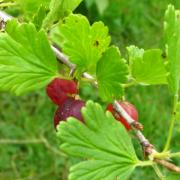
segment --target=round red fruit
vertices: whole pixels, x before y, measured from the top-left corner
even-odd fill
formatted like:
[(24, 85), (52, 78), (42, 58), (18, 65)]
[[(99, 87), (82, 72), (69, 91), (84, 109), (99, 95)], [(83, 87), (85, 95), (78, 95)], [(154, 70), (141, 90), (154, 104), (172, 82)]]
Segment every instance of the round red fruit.
[(65, 120), (69, 117), (74, 117), (79, 120), (83, 122), (83, 118), (81, 112), (81, 108), (85, 106), (85, 102), (81, 100), (75, 100), (74, 98), (68, 97), (61, 106), (59, 106), (55, 113), (54, 118), (54, 125), (55, 129), (56, 127), (59, 123), (61, 121)]
[[(122, 106), (123, 109), (127, 112), (130, 117), (136, 121), (138, 120), (138, 112), (135, 106), (132, 104), (126, 101), (122, 102), (122, 101), (117, 102)], [(131, 129), (131, 127), (125, 119), (117, 113), (115, 109), (114, 109), (112, 104), (110, 104), (107, 106), (107, 110), (111, 112), (115, 118), (116, 119), (122, 123), (128, 131), (129, 130)]]
[(54, 104), (60, 105), (66, 100), (69, 95), (76, 94), (78, 93), (77, 86), (76, 82), (75, 82), (72, 80), (67, 80), (63, 79), (55, 78), (53, 81), (48, 84), (46, 88), (46, 92), (47, 94)]

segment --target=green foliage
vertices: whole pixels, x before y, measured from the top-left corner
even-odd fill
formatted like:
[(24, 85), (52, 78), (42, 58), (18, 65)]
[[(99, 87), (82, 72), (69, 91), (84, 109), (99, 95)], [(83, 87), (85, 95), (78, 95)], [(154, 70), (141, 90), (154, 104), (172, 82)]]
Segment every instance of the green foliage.
[(91, 27), (86, 17), (81, 15), (77, 15), (71, 14), (71, 15), (64, 19), (65, 22), (60, 26), (60, 35), (63, 36), (63, 42), (62, 48), (64, 53), (69, 56), (71, 62), (77, 65), (77, 70), (78, 74), (83, 72), (86, 71), (93, 73), (95, 72), (96, 68), (96, 64), (100, 58), (102, 54), (107, 48), (108, 47), (110, 42), (110, 38), (108, 35), (108, 28), (101, 22), (95, 22)]
[(34, 14), (35, 13), (36, 13), (40, 6), (44, 6), (44, 7), (48, 8), (49, 4), (51, 0), (16, 0), (16, 1), (18, 5), (22, 10), (24, 14), (25, 15), (26, 15), (31, 19)]
[(108, 7), (109, 3), (109, 0), (85, 0), (85, 1), (87, 8), (89, 8), (95, 3), (100, 14), (102, 15), (107, 7)]
[[(57, 74), (57, 68), (55, 58), (50, 51), (50, 47), (43, 47), (48, 43), (43, 31), (38, 32), (33, 25), (21, 24), (23, 30), (18, 32), (16, 26), (12, 21), (7, 29), (7, 33), (3, 34), (0, 41), (3, 42), (3, 54), (1, 54), (1, 43), (0, 44), (0, 61), (7, 64), (2, 66), (2, 70), (0, 74), (0, 88), (5, 86), (4, 90), (11, 90), (17, 94), (31, 90), (31, 88), (28, 84), (29, 78), (33, 86), (32, 90), (40, 88), (41, 84), (47, 82)], [(146, 7), (144, 2), (139, 3), (135, 0), (125, 1), (121, 1), (117, 4), (118, 0), (110, 0), (108, 5), (99, 0), (89, 0), (89, 7), (94, 8), (95, 2), (99, 13), (92, 14), (98, 19), (98, 15), (106, 20), (105, 25), (111, 23), (115, 26), (110, 26), (111, 34), (113, 34), (113, 42), (117, 42), (122, 39), (120, 46), (124, 48), (125, 44), (138, 43), (147, 47), (153, 42), (153, 46), (157, 46), (157, 41), (161, 36), (161, 32), (160, 21), (153, 17), (151, 13), (156, 9), (156, 16), (166, 0), (162, 2), (152, 1), (146, 2)], [(54, 161), (58, 160), (56, 152), (52, 159), (50, 153), (54, 152), (50, 145), (52, 152), (48, 153), (45, 144), (41, 145), (30, 145), (29, 146), (21, 145), (17, 147), (10, 147), (9, 150), (7, 145), (0, 149), (0, 154), (3, 154), (0, 163), (0, 179), (10, 179), (10, 176), (6, 176), (6, 171), (13, 171), (12, 179), (19, 178), (59, 178), (59, 174), (58, 170), (63, 162), (66, 166), (63, 173), (67, 173), (69, 166), (64, 160), (61, 163), (57, 162), (53, 164)], [(179, 35), (179, 28), (173, 28), (171, 27), (167, 31), (167, 58), (168, 56), (167, 72), (165, 69), (160, 49), (154, 49), (146, 51), (133, 47), (130, 52), (130, 66), (131, 74), (139, 84), (166, 84), (166, 76), (168, 70), (170, 75), (168, 79), (170, 86), (174, 93), (177, 92), (179, 83), (179, 64), (178, 60), (179, 56), (178, 50), (179, 42), (178, 38), (171, 41), (171, 37), (174, 31)], [(152, 87), (141, 87), (131, 88), (127, 90), (126, 98), (132, 100), (137, 106), (140, 113), (140, 119), (143, 123), (145, 128), (144, 133), (153, 144), (156, 144), (157, 149), (161, 149), (165, 138), (162, 134), (165, 132), (164, 127), (168, 126), (169, 122), (164, 119), (169, 119), (170, 101), (168, 97), (168, 92), (165, 86), (156, 86), (156, 88)], [(99, 94), (103, 100), (110, 101), (115, 98), (121, 98), (123, 91), (121, 85), (127, 81), (128, 69), (126, 63), (122, 58), (118, 50), (112, 47), (108, 49), (109, 43), (103, 51), (99, 50), (99, 57), (95, 61), (90, 52), (91, 46), (85, 46), (85, 49), (81, 48), (80, 54), (78, 54), (77, 58), (87, 59), (87, 64), (82, 64), (82, 69), (78, 70), (78, 74), (87, 70), (95, 76), (96, 72), (99, 87)], [(137, 159), (134, 152), (134, 159), (128, 160), (128, 164), (119, 164), (119, 155), (116, 159), (119, 165), (100, 158), (104, 156), (93, 156), (95, 152), (89, 154), (84, 149), (88, 148), (85, 146), (82, 152), (83, 157), (88, 159), (72, 167), (71, 172), (70, 179), (76, 179), (80, 177), (85, 179), (105, 176), (105, 179), (117, 177), (115, 173), (122, 175), (117, 178), (125, 179), (131, 174), (135, 167)], [(51, 25), (57, 21), (70, 13), (74, 7), (78, 5), (80, 1), (51, 1), (49, 16), (44, 20), (46, 13), (46, 4), (49, 8), (49, 2), (39, 0), (27, 6), (22, 6), (25, 12), (33, 21), (38, 31), (42, 25), (48, 29), (53, 27)], [(50, 107), (45, 105), (35, 116), (40, 118), (39, 125), (30, 120), (34, 118), (20, 109), (23, 108), (22, 103), (13, 110), (6, 111), (7, 104), (1, 106), (2, 112), (1, 120), (5, 116), (7, 120), (15, 118), (9, 111), (20, 113), (19, 117), (23, 116), (22, 120), (21, 128), (12, 126), (0, 122), (0, 136), (10, 134), (9, 138), (19, 137), (23, 137), (27, 135), (34, 137), (36, 125), (40, 127), (44, 122), (44, 117), (53, 117), (46, 112)], [(80, 130), (83, 125), (72, 119), (62, 125), (62, 129), (66, 127), (75, 128), (68, 132), (64, 132), (67, 146), (75, 145), (67, 150), (69, 154), (80, 155), (81, 144), (76, 146), (76, 142), (81, 142), (85, 139), (90, 139), (95, 142), (91, 137), (87, 136), (83, 130), (77, 133), (78, 137), (74, 136), (76, 129)], [(114, 138), (108, 135), (114, 133), (116, 128), (112, 124), (108, 124), (113, 130), (106, 129), (102, 132), (96, 129), (95, 125), (101, 128), (101, 124), (98, 124), (99, 120), (103, 121), (112, 118), (107, 114), (99, 118), (99, 108), (90, 113), (89, 124), (87, 128), (91, 132), (100, 134), (101, 140), (95, 137), (98, 145), (104, 144), (105, 148), (111, 147), (106, 141), (106, 137)], [(155, 178), (149, 169), (140, 171), (137, 169), (133, 174), (132, 179), (134, 180), (146, 177), (147, 180)], [(58, 37), (56, 41), (60, 47), (67, 43), (69, 35), (66, 37)], [(172, 150), (179, 150), (179, 137), (175, 134)], [(114, 147), (119, 144), (121, 152), (123, 148), (120, 145), (122, 142), (121, 136), (126, 137), (125, 133), (117, 132), (120, 134)], [(175, 20), (172, 11), (167, 21), (170, 25)], [(46, 125), (36, 131), (37, 137), (45, 128), (47, 131), (48, 120)], [(136, 150), (139, 156), (143, 156), (139, 145), (135, 142)], [(89, 94), (97, 100), (97, 92), (93, 93), (95, 89), (91, 89)], [(92, 39), (87, 33), (87, 39), (85, 38), (81, 41), (82, 45), (86, 44), (86, 40)], [(30, 114), (39, 108), (35, 101), (33, 110), (30, 110)], [(170, 46), (177, 49), (173, 52), (175, 55), (169, 53)], [(103, 29), (104, 25), (99, 26), (95, 33), (100, 32), (103, 34), (99, 29)], [(157, 29), (160, 33), (152, 38), (152, 32), (157, 32)], [(179, 119), (179, 102), (177, 108), (177, 119)], [(92, 23), (94, 21), (91, 14), (87, 13)], [(14, 157), (22, 160), (14, 163)], [(32, 80), (35, 76), (31, 74), (35, 72), (37, 81)], [(5, 73), (4, 69), (8, 69), (8, 73), (1, 76), (1, 74)], [(7, 55), (7, 48), (4, 54), (4, 47), (9, 47)], [(74, 47), (77, 48), (78, 43), (74, 42)], [(174, 67), (174, 63), (178, 63), (178, 68)], [(26, 70), (26, 66), (28, 69), (27, 73), (19, 70)], [(47, 134), (52, 134), (52, 127)], [(168, 179), (172, 179), (176, 176), (169, 176)], [(42, 171), (48, 171), (40, 176)], [(44, 6), (41, 6), (39, 2), (43, 2)], [(153, 8), (146, 8), (153, 4)], [(33, 40), (30, 38), (31, 34), (37, 34), (32, 36)], [(28, 110), (29, 105), (23, 107)], [(75, 53), (79, 51), (74, 52), (72, 47), (71, 53)], [(151, 40), (146, 44), (147, 38)], [(40, 80), (42, 76), (47, 79)], [(151, 39), (147, 36), (151, 33)], [(87, 109), (86, 115), (91, 109)], [(91, 123), (96, 119), (97, 123)], [(26, 18), (20, 16), (21, 20)], [(52, 39), (50, 33), (48, 38)], [(104, 41), (108, 36), (102, 38)], [(158, 96), (160, 91), (162, 97)], [(23, 3), (31, 2), (26, 0)], [(17, 64), (12, 60), (16, 59)], [(54, 63), (47, 62), (47, 59)], [(131, 13), (131, 17), (126, 15)], [(90, 30), (94, 26), (89, 26)], [(82, 28), (78, 34), (82, 33)], [(14, 85), (15, 89), (10, 89)], [(163, 112), (160, 117), (159, 112)], [(75, 142), (71, 142), (71, 137)], [(110, 159), (115, 161), (115, 157)], [(101, 143), (102, 139), (106, 142)], [(90, 33), (91, 37), (95, 35)], [(9, 66), (13, 64), (14, 68)], [(14, 54), (9, 55), (12, 51)], [(36, 72), (40, 73), (39, 77)], [(44, 52), (45, 56), (41, 56)], [(95, 129), (91, 131), (91, 127)], [(53, 140), (52, 144), (56, 144)], [(95, 151), (99, 148), (95, 147)], [(128, 154), (129, 150), (125, 152)], [(176, 160), (177, 164), (180, 162)]]
[(141, 49), (136, 48), (138, 47), (132, 46), (128, 48), (129, 54), (130, 65), (131, 73), (132, 77), (139, 83), (152, 85), (157, 84), (166, 84), (167, 82), (166, 78), (167, 74), (165, 67), (163, 57), (162, 59), (162, 54), (161, 50), (157, 49), (148, 50), (144, 51)]
[(36, 14), (34, 15), (33, 20), (34, 21), (32, 21), (34, 25), (35, 25), (37, 30), (40, 30), (42, 26), (43, 21), (46, 16), (46, 8), (44, 6), (40, 6)]
[(112, 114), (108, 112), (105, 114), (101, 106), (91, 101), (88, 101), (85, 108), (83, 108), (82, 113), (85, 121), (85, 125), (80, 122), (74, 118), (70, 118), (65, 122), (61, 122), (58, 127), (58, 131), (57, 135), (61, 142), (61, 149), (69, 155), (80, 157), (87, 159), (87, 160), (78, 164), (74, 166), (70, 169), (70, 174), (69, 178), (73, 180), (77, 179), (84, 179), (89, 180), (96, 177), (96, 179), (126, 179), (132, 172), (138, 163), (138, 159), (137, 158), (129, 135), (123, 125), (118, 122), (113, 118)]
[(100, 97), (105, 101), (112, 101), (113, 99), (117, 99), (123, 96), (123, 92), (122, 84), (126, 82), (128, 78), (127, 77), (129, 73), (128, 71), (128, 67), (125, 61), (121, 56), (118, 48), (116, 47), (110, 47), (102, 56), (100, 60), (97, 65), (97, 73), (96, 71), (98, 84), (99, 93)]
[(58, 21), (62, 19), (68, 14), (74, 10), (80, 3), (83, 0), (51, 0), (50, 7), (49, 6), (50, 10), (50, 11), (47, 16), (44, 20), (43, 24), (43, 28), (44, 26), (45, 28), (50, 26), (51, 25), (56, 21)]
[(109, 0), (95, 0), (95, 2), (97, 6), (98, 10), (100, 14), (104, 14), (103, 13), (108, 6), (109, 4)]
[(23, 24), (19, 25), (16, 21), (11, 21), (7, 23), (6, 33), (0, 33), (0, 90), (6, 91), (10, 91), (18, 95), (28, 91), (33, 90), (44, 87), (51, 79), (55, 77), (57, 73), (57, 69), (56, 58), (52, 52), (46, 37), (45, 33), (42, 31), (37, 32), (34, 25), (30, 24)]
[[(6, 93), (0, 93), (0, 107), (1, 111), (0, 116), (0, 156), (1, 154), (0, 163), (0, 179), (3, 180), (26, 179), (39, 179), (37, 180), (46, 179), (62, 179), (66, 177), (66, 166), (68, 165), (64, 157), (60, 153), (58, 146), (56, 135), (52, 123), (52, 117), (54, 113), (54, 106), (50, 102), (48, 98), (44, 91), (36, 91), (36, 93), (26, 95), (19, 97), (10, 96)], [(47, 141), (46, 144), (42, 142), (42, 138)], [(33, 139), (34, 140), (38, 141), (33, 143)]]
[(176, 173), (178, 174), (174, 173), (170, 173), (172, 174), (168, 176), (167, 179), (168, 180), (179, 180), (180, 176), (180, 174)]
[(167, 10), (165, 14), (165, 21), (164, 26), (165, 30), (165, 34), (167, 49), (167, 55), (168, 61), (167, 68), (169, 73), (168, 79), (169, 85), (171, 89), (174, 94), (178, 92), (179, 87), (180, 73), (180, 50), (179, 52), (180, 44), (180, 35), (179, 37), (180, 31), (180, 13), (179, 11), (175, 11), (174, 6), (170, 5), (169, 5)]

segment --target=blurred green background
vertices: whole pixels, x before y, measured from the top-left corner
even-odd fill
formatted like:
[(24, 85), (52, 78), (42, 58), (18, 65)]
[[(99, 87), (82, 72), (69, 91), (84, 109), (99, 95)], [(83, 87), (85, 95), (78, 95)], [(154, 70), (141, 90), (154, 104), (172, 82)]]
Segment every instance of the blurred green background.
[[(67, 180), (68, 166), (78, 160), (65, 158), (63, 154), (58, 151), (58, 144), (52, 122), (55, 109), (54, 105), (48, 99), (45, 94), (45, 90), (41, 90), (21, 97), (15, 97), (5, 93), (0, 93), (0, 180), (24, 180), (28, 179), (59, 180)], [(102, 0), (98, 3), (93, 0), (86, 0), (77, 8), (76, 13), (81, 13), (87, 16), (91, 22), (102, 20), (109, 28), (113, 43), (119, 46), (125, 57), (125, 47), (132, 44), (145, 48), (163, 47), (163, 19), (165, 10), (169, 3), (180, 9), (180, 1), (166, 0), (161, 1), (157, 0), (127, 0)], [(167, 87), (163, 86), (139, 87), (130, 87), (126, 94), (126, 98), (137, 106), (140, 116), (140, 121), (144, 126), (144, 133), (155, 146), (158, 150), (162, 150), (166, 137), (168, 128), (171, 109), (171, 97)], [(142, 178), (149, 180), (158, 179), (150, 167), (136, 170), (130, 179), (135, 180)], [(98, 100), (96, 95), (92, 91), (92, 87), (86, 86), (82, 90), (82, 95), (86, 99)], [(172, 143), (171, 151), (178, 151), (180, 144), (180, 134), (175, 130)], [(134, 143), (138, 154), (140, 155), (141, 149), (136, 140)], [(180, 165), (180, 161), (173, 161)], [(168, 173), (164, 169), (163, 173)]]

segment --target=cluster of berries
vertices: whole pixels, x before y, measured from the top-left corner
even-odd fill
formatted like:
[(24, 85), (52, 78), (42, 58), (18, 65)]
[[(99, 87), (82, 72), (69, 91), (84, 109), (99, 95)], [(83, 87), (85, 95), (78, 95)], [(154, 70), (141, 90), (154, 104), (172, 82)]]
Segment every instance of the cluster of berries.
[(56, 128), (60, 121), (65, 120), (69, 117), (71, 116), (83, 121), (83, 118), (81, 112), (81, 108), (86, 105), (84, 101), (75, 99), (76, 96), (78, 92), (77, 85), (77, 84), (75, 81), (71, 80), (67, 80), (63, 79), (55, 78), (51, 83), (47, 85), (46, 90), (47, 94), (50, 98), (54, 104), (58, 105), (58, 107), (55, 113), (54, 118), (54, 127)]
[[(46, 90), (47, 94), (50, 98), (54, 104), (58, 105), (58, 107), (55, 113), (54, 118), (54, 125), (55, 129), (56, 127), (61, 121), (65, 120), (69, 117), (74, 117), (82, 122), (83, 122), (83, 118), (81, 112), (81, 108), (85, 106), (85, 102), (82, 100), (76, 99), (76, 97), (78, 93), (77, 83), (76, 82), (72, 80), (68, 80), (57, 78), (54, 79), (54, 80), (47, 85)], [(136, 121), (138, 120), (138, 113), (135, 107), (130, 103), (126, 101), (122, 102), (123, 101), (119, 101), (119, 103), (128, 114)], [(112, 104), (108, 104), (106, 110), (107, 110), (111, 112), (115, 118), (123, 124), (127, 130), (131, 130), (131, 127), (124, 118), (117, 113)]]

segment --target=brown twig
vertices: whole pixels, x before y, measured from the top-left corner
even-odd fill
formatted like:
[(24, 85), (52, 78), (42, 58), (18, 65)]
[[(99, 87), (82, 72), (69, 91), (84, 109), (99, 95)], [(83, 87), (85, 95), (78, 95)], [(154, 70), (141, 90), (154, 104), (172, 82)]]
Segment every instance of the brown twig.
[(172, 163), (169, 162), (165, 160), (158, 159), (154, 159), (155, 162), (165, 167), (169, 170), (177, 173), (180, 173), (180, 167), (177, 166)]

